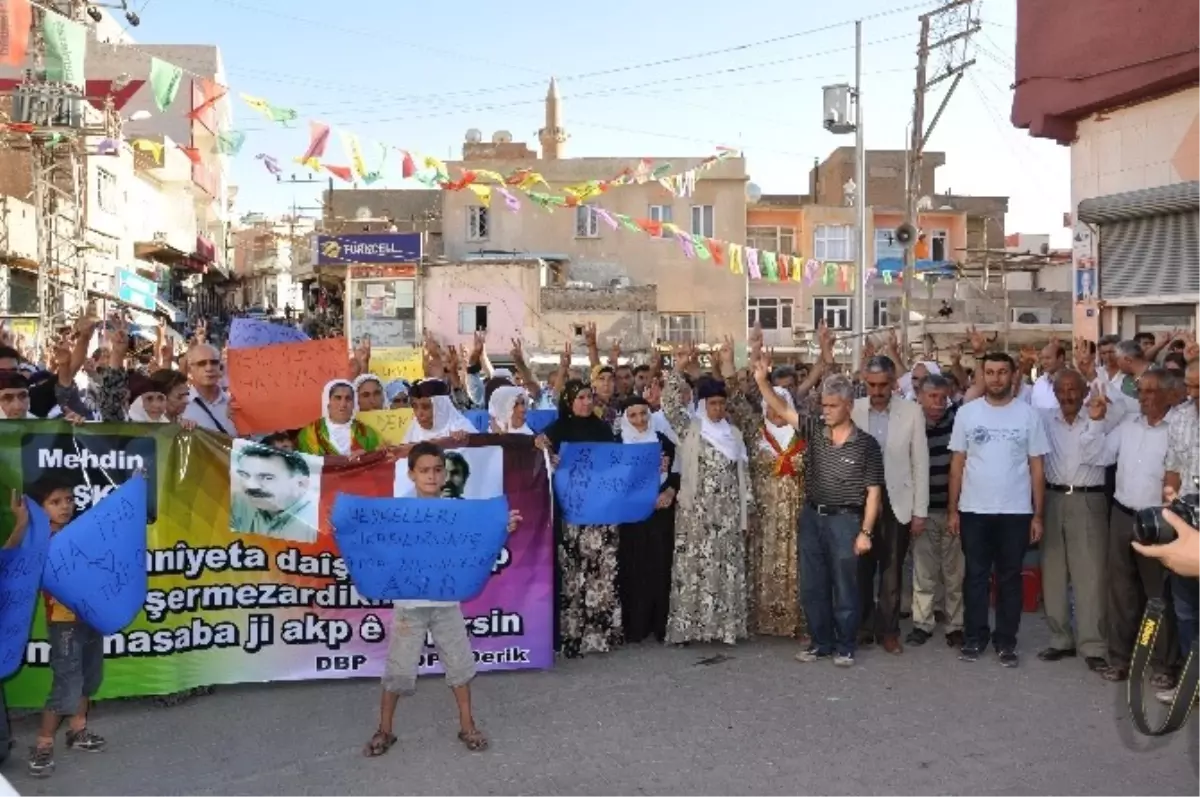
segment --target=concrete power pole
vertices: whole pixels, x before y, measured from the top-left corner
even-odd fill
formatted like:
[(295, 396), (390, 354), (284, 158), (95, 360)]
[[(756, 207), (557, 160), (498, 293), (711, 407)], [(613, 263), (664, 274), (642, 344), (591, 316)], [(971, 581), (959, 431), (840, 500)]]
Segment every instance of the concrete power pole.
[[(974, 59), (964, 60), (967, 40), (981, 28), (973, 12), (973, 0), (954, 0), (920, 17), (920, 34), (910, 142), (908, 146), (905, 221), (910, 228), (919, 230), (918, 203), (921, 196), (921, 178), (924, 149), (934, 129), (967, 69), (975, 63)], [(902, 318), (899, 330), (902, 356), (910, 357), (909, 329), (911, 320), (912, 286), (915, 275), (915, 238), (904, 251)], [(939, 82), (953, 78), (927, 128), (925, 124), (925, 102), (928, 91)], [(936, 26), (940, 31), (961, 25), (961, 29), (930, 44), (932, 30)], [(931, 80), (928, 75), (930, 54), (938, 54), (944, 59)], [(962, 53), (956, 53), (952, 44), (963, 43)]]

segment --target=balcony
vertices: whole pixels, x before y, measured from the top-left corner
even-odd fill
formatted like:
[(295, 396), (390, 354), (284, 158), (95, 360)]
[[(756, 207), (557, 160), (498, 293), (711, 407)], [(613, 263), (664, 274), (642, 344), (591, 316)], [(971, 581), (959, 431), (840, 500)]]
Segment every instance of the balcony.
[(35, 214), (32, 205), (10, 196), (0, 196), (0, 259), (10, 264), (28, 269), (36, 269), (38, 262)]

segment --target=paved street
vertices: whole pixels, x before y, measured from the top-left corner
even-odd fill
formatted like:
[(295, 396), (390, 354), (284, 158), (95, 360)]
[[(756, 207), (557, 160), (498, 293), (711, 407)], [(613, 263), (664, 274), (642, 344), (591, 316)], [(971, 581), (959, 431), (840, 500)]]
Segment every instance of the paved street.
[[(374, 726), (378, 685), (367, 681), (236, 686), (169, 709), (138, 701), (100, 705), (92, 723), (111, 743), (104, 755), (60, 752), (57, 774), (41, 782), (27, 778), (20, 757), (2, 770), (21, 794), (885, 794), (1197, 794), (1197, 723), (1158, 746), (1133, 748), (1123, 689), (1088, 674), (1081, 660), (1045, 665), (1031, 655), (1046, 640), (1038, 617), (1026, 615), (1022, 667), (1010, 672), (988, 657), (973, 665), (960, 663), (939, 637), (897, 659), (875, 650), (864, 653), (853, 671), (793, 662), (794, 645), (769, 639), (733, 649), (637, 647), (614, 655), (563, 664), (552, 672), (485, 676), (476, 681), (477, 716), (494, 741), (490, 752), (471, 755), (456, 742), (453, 702), (438, 680), (425, 680), (417, 696), (401, 704), (397, 745), (384, 759), (366, 760), (359, 752)], [(31, 718), (18, 721), (19, 754), (33, 738)]]

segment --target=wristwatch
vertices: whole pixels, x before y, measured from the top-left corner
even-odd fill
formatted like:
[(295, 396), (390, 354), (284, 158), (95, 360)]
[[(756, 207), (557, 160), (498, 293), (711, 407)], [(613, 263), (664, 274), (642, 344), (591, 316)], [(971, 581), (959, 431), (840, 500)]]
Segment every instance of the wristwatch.
[(872, 529), (864, 528), (860, 530), (860, 534), (865, 536), (869, 539), (873, 537)]

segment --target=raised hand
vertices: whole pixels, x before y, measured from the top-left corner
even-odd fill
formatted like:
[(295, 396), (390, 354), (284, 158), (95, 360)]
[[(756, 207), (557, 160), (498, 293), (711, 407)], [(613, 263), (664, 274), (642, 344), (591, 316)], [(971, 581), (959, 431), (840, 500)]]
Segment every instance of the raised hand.
[(970, 325), (967, 331), (973, 354), (977, 356), (981, 356), (987, 352), (987, 340), (985, 335), (977, 330), (974, 325)]
[(597, 328), (595, 322), (588, 322), (584, 327), (584, 339), (589, 348), (597, 348)]
[(609, 364), (615, 367), (619, 362), (621, 352), (621, 348), (619, 339), (614, 338), (611, 342), (609, 357)]
[(510, 350), (510, 355), (515, 363), (519, 366), (523, 365), (525, 362), (525, 358), (523, 348), (523, 344), (521, 340), (517, 338), (513, 338), (511, 341), (512, 347)]
[(1094, 421), (1101, 421), (1105, 419), (1110, 401), (1106, 395), (1106, 388), (1104, 383), (1100, 383), (1098, 389), (1094, 386), (1088, 398), (1087, 405), (1090, 419)]

